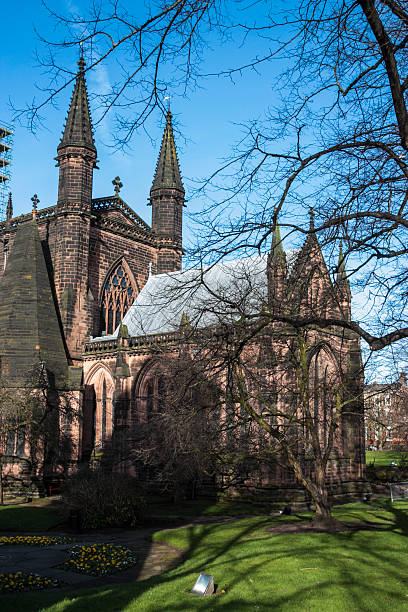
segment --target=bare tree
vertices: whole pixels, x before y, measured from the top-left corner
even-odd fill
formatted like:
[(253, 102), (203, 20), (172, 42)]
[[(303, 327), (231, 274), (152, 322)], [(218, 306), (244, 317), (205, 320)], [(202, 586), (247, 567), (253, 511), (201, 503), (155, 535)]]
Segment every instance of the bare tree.
[[(45, 61), (54, 78), (43, 103), (32, 105), (28, 116), (34, 122), (42, 108), (76, 77), (59, 64), (58, 51), (81, 43), (90, 59), (88, 71), (101, 64), (116, 62), (117, 83), (98, 100), (106, 112), (115, 107), (119, 110), (120, 140), (124, 144), (157, 106), (162, 108), (165, 90), (186, 91), (204, 78), (201, 68), (208, 43), (248, 46), (247, 59), (232, 67), (220, 67), (213, 76), (230, 78), (278, 60), (282, 68), (273, 89), (281, 92), (281, 104), (265, 110), (264, 120), (248, 122), (246, 134), (229, 160), (206, 181), (217, 199), (208, 205), (201, 218), (202, 232), (196, 257), (209, 260), (244, 249), (263, 249), (278, 220), (293, 237), (307, 233), (303, 212), (311, 205), (315, 212), (315, 229), (328, 255), (343, 239), (348, 275), (376, 298), (375, 308), (365, 320), (314, 320), (314, 324), (347, 328), (357, 332), (374, 352), (408, 336), (406, 313), (406, 210), (408, 169), (406, 156), (408, 148), (407, 74), (408, 14), (403, 0), (303, 1), (292, 8), (278, 7), (273, 3), (225, 3), (220, 0), (176, 0), (172, 2), (152, 2), (144, 10), (108, 2), (90, 6), (88, 14), (60, 14), (47, 7), (60, 29), (55, 41), (48, 41), (49, 56)], [(300, 325), (309, 323), (293, 316), (290, 323)]]
[[(122, 76), (102, 101), (106, 111), (114, 107), (138, 110), (133, 117), (122, 115), (122, 142), (126, 142), (154, 108), (161, 105), (162, 94), (169, 85), (190, 87), (200, 78), (200, 62), (208, 39), (215, 45), (217, 36), (236, 44), (238, 37), (256, 37), (259, 51), (241, 65), (216, 71), (228, 77), (278, 59), (283, 67), (278, 80), (282, 100), (277, 109), (266, 109), (264, 120), (248, 122), (246, 138), (242, 139), (229, 160), (206, 183), (217, 190), (217, 200), (209, 205), (201, 218), (202, 228), (197, 258), (213, 261), (244, 250), (262, 250), (276, 228), (277, 218), (292, 236), (317, 235), (328, 256), (343, 240), (345, 251), (338, 265), (331, 260), (331, 270), (341, 272), (373, 294), (375, 307), (363, 323), (333, 310), (294, 308), (248, 311), (236, 297), (223, 296), (223, 314), (231, 310), (242, 319), (242, 329), (255, 327), (257, 336), (266, 325), (287, 326), (296, 339), (300, 374), (310, 329), (319, 329), (328, 334), (358, 334), (374, 352), (408, 337), (406, 304), (407, 286), (407, 157), (408, 146), (407, 83), (408, 12), (402, 0), (304, 1), (278, 15), (272, 3), (257, 4), (257, 21), (251, 11), (235, 13), (238, 4), (204, 0), (177, 0), (150, 4), (149, 14), (132, 15), (130, 10), (119, 11), (119, 5), (102, 4), (89, 16), (54, 16), (68, 34), (51, 49), (82, 44), (91, 59), (87, 69), (118, 58)], [(253, 336), (239, 342), (231, 366), (235, 389), (233, 403), (237, 402), (247, 410), (242, 388), (242, 352)], [(307, 393), (299, 375), (296, 415), (309, 413), (313, 393)], [(317, 472), (324, 470), (326, 451), (318, 451), (318, 439), (310, 433)], [(71, 75), (49, 91), (48, 102), (75, 78)], [(58, 69), (58, 58), (51, 53), (48, 64), (60, 78), (66, 74)], [(311, 205), (314, 211), (314, 225), (306, 226), (303, 213)], [(335, 393), (337, 413), (343, 402), (340, 391)], [(170, 62), (175, 64), (175, 73), (165, 73)], [(35, 119), (40, 108), (34, 104), (31, 117)], [(290, 459), (292, 444), (284, 451)], [(321, 514), (326, 514), (324, 499)]]
[[(145, 463), (183, 471), (182, 466), (187, 460), (187, 468), (208, 473), (209, 465), (228, 488), (276, 486), (283, 480), (306, 489), (316, 508), (316, 523), (331, 524), (330, 482), (361, 479), (364, 471), (363, 444), (362, 373), (358, 335), (334, 326), (321, 328), (311, 322), (314, 316), (349, 316), (349, 299), (342, 292), (342, 277), (336, 285), (332, 285), (316, 241), (312, 237), (301, 251), (289, 253), (290, 272), (276, 232), (273, 250), (269, 257), (257, 256), (170, 275), (144, 300), (143, 306), (130, 312), (127, 321), (133, 329), (159, 321), (163, 332), (181, 318), (181, 330), (169, 338), (169, 354), (176, 353), (172, 362), (161, 349), (160, 363), (163, 371), (163, 402), (157, 405), (157, 417), (152, 419), (153, 429), (136, 427), (145, 442), (138, 451)], [(297, 315), (310, 322), (294, 325), (289, 320)], [(195, 438), (197, 442), (197, 460), (193, 459)], [(203, 452), (206, 460), (200, 463)]]
[(143, 423), (138, 422), (134, 430), (127, 432), (128, 441), (126, 459), (131, 462), (139, 476), (162, 493), (171, 495), (176, 502), (185, 496), (195, 497), (198, 486), (204, 482), (208, 484), (213, 483), (219, 461), (223, 454), (224, 447), (221, 435), (221, 423), (215, 416), (219, 402), (218, 395), (208, 378), (204, 378), (202, 374), (186, 356), (183, 350), (178, 350), (178, 355), (163, 355), (153, 373), (155, 381), (146, 404), (146, 414), (142, 415)]
[[(177, 500), (196, 484), (212, 478), (216, 486), (229, 492), (267, 486), (274, 482), (278, 487), (283, 473), (286, 483), (291, 472), (293, 485), (297, 483), (307, 491), (315, 507), (315, 523), (330, 527), (334, 522), (331, 516), (330, 482), (345, 478), (353, 479), (361, 465), (361, 440), (363, 432), (362, 391), (361, 385), (356, 384), (353, 392), (346, 374), (336, 367), (334, 360), (329, 359), (330, 332), (324, 336), (311, 328), (307, 331), (271, 326), (267, 319), (249, 328), (242, 320), (232, 325), (208, 329), (189, 336), (189, 360), (186, 355), (166, 361), (163, 357), (161, 373), (156, 373), (163, 381), (163, 393), (145, 426), (137, 426), (136, 438), (130, 431), (127, 459), (137, 466), (150, 469), (150, 479), (159, 483), (161, 492), (171, 492)], [(346, 474), (342, 461), (346, 453), (347, 460), (353, 459), (353, 473)]]
[[(9, 484), (17, 480), (26, 478), (27, 482), (52, 475), (56, 471), (67, 470), (73, 459), (72, 429), (79, 417), (78, 399), (69, 391), (59, 394), (53, 388), (48, 379), (45, 364), (40, 364), (27, 373), (25, 384), (20, 389), (11, 388), (5, 379), (0, 382), (0, 504), (4, 505), (4, 485), (5, 477)], [(22, 469), (14, 470), (15, 462), (24, 464)]]

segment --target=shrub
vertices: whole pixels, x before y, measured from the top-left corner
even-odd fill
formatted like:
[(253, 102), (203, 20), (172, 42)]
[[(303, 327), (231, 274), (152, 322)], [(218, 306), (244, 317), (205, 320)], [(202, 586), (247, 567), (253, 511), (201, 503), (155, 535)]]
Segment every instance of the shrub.
[(69, 510), (79, 512), (81, 526), (90, 529), (109, 527), (115, 527), (134, 526), (141, 523), (144, 515), (145, 507), (145, 501), (135, 480), (117, 473), (106, 472), (100, 469), (91, 470), (86, 468), (71, 476), (66, 482), (62, 491), (62, 502)]
[(408, 469), (408, 453), (401, 451), (398, 458), (398, 468), (402, 470), (407, 471)]

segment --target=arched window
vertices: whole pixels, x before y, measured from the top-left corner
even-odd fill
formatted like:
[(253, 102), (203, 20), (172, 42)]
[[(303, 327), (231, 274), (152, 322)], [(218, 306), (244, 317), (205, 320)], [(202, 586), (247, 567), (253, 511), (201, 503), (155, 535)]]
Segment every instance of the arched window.
[[(312, 356), (310, 367), (310, 376), (309, 380), (311, 403), (311, 411), (314, 421), (314, 427), (323, 447), (326, 447), (330, 428), (334, 425), (333, 421), (336, 398), (336, 394), (339, 390), (340, 379), (337, 368), (331, 355), (325, 350), (321, 348)], [(306, 431), (306, 438), (308, 438), (308, 432)]]
[(113, 270), (107, 278), (102, 293), (101, 308), (100, 331), (108, 334), (112, 334), (121, 321), (136, 297), (135, 287), (133, 286), (128, 273), (121, 261)]
[(113, 403), (114, 383), (110, 373), (107, 368), (102, 368), (97, 365), (86, 378), (84, 394), (82, 446), (84, 460), (88, 460), (93, 450), (103, 447), (104, 443), (112, 438), (113, 432)]
[(150, 422), (154, 409), (154, 380), (150, 379), (147, 384), (146, 387), (147, 391), (146, 396), (146, 418), (147, 422)]
[(153, 370), (144, 386), (146, 393), (138, 398), (145, 402), (145, 414), (146, 422), (150, 422), (154, 414), (160, 412), (164, 409), (164, 402), (166, 390), (166, 381), (160, 372), (154, 371)]

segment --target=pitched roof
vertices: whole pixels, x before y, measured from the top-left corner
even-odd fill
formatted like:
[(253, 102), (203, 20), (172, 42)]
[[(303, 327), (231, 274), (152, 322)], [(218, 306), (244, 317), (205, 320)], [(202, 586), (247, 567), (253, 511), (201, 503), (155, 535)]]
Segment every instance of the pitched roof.
[[(151, 276), (123, 319), (123, 324), (126, 325), (130, 336), (141, 336), (175, 331), (188, 322), (194, 328), (202, 328), (235, 320), (240, 309), (244, 312), (259, 312), (267, 301), (267, 253), (230, 261), (222, 261), (205, 268), (196, 268)], [(297, 249), (286, 252), (289, 269), (293, 264), (298, 253)], [(93, 340), (109, 339), (105, 336)], [(230, 306), (230, 301), (234, 301), (234, 307)], [(118, 333), (117, 329), (112, 337), (116, 337)]]
[(178, 189), (184, 193), (184, 189), (181, 178), (174, 137), (172, 123), (172, 115), (169, 109), (166, 116), (166, 125), (163, 136), (162, 142), (155, 174), (151, 190), (166, 188)]
[(64, 386), (67, 374), (67, 360), (50, 284), (41, 242), (36, 223), (30, 220), (18, 227), (3, 276), (0, 282), (0, 352), (2, 363), (2, 375), (11, 386), (31, 385), (34, 370), (41, 362), (45, 363), (49, 378), (53, 378), (57, 387)]
[(85, 147), (96, 152), (93, 134), (92, 123), (90, 111), (84, 70), (85, 64), (83, 57), (81, 57), (78, 63), (79, 69), (76, 80), (70, 105), (63, 134), (58, 150), (66, 146), (78, 146)]

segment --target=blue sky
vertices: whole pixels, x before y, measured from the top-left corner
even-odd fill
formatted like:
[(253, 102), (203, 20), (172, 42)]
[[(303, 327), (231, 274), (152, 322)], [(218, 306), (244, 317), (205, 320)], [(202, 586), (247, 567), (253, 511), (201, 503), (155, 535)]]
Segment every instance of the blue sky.
[[(275, 102), (271, 83), (263, 74), (248, 73), (243, 77), (237, 76), (234, 82), (220, 78), (209, 79), (197, 90), (190, 93), (189, 97), (173, 96), (172, 103), (180, 163), (188, 198), (191, 191), (191, 180), (203, 178), (215, 169), (241, 135), (240, 124), (249, 118), (259, 116), (267, 103)], [(0, 122), (11, 122), (13, 115), (9, 100), (19, 109), (34, 98), (41, 101), (43, 94), (36, 86), (45, 84), (48, 80), (36, 58), (36, 49), (43, 50), (35, 32), (49, 38), (53, 38), (55, 24), (42, 6), (40, 0), (22, 0), (3, 5), (2, 53), (0, 57), (0, 73), (3, 77), (0, 92)], [(54, 161), (72, 91), (72, 86), (57, 99), (57, 107), (48, 106), (43, 114), (45, 125), (34, 134), (15, 123), (11, 186), (15, 215), (30, 212), (32, 194), (38, 193), (41, 208), (56, 204), (58, 172)], [(135, 135), (127, 152), (113, 150), (110, 146), (113, 122), (110, 117), (96, 127), (95, 133), (100, 169), (94, 173), (94, 198), (113, 194), (112, 179), (119, 174), (124, 186), (121, 195), (146, 221), (150, 222), (150, 211), (146, 204), (158, 155), (164, 122), (158, 111), (147, 125), (148, 135), (142, 131)], [(107, 67), (87, 76), (89, 93), (104, 91), (113, 77)], [(225, 66), (233, 64), (236, 52), (224, 46), (221, 59), (218, 49), (207, 54), (209, 70), (222, 59)], [(72, 50), (66, 50), (61, 57), (67, 67), (74, 66), (78, 58)], [(189, 210), (199, 210), (201, 202), (193, 201), (189, 203)], [(78, 0), (75, 7), (80, 10), (89, 5), (86, 1)], [(60, 3), (62, 8), (68, 6), (68, 1)]]

